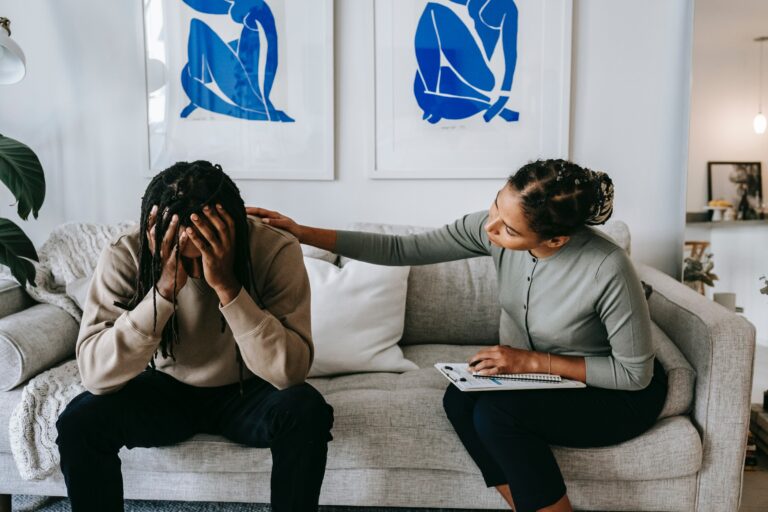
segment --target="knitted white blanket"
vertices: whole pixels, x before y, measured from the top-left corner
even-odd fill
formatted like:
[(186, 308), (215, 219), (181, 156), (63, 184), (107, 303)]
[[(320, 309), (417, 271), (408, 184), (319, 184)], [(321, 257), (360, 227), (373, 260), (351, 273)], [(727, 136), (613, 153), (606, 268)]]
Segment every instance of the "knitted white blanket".
[[(27, 480), (42, 479), (59, 469), (59, 454), (55, 442), (57, 432), (55, 424), (60, 414), (74, 397), (84, 391), (76, 362), (72, 360), (43, 373), (30, 380), (23, 390), (21, 400), (12, 413), (9, 425), (9, 434), (12, 453), (21, 477)], [(80, 321), (82, 312), (74, 301), (66, 294), (66, 286), (75, 280), (92, 275), (103, 247), (118, 234), (128, 228), (132, 224), (102, 225), (77, 223), (63, 225), (55, 229), (39, 251), (40, 261), (37, 265), (36, 287), (27, 286), (27, 293), (37, 301), (58, 306)], [(6, 269), (2, 274), (7, 277), (11, 273)]]

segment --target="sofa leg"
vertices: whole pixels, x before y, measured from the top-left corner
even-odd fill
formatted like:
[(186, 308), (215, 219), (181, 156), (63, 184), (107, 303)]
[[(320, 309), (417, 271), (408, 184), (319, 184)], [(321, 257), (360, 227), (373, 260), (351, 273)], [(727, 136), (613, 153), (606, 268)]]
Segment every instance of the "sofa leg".
[(0, 512), (12, 512), (12, 496), (3, 494), (4, 495), (0, 495)]

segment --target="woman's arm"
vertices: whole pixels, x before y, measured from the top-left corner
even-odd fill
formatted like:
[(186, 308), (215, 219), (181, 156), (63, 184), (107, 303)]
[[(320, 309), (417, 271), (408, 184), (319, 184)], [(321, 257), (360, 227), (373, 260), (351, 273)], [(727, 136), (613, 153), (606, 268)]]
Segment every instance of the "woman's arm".
[(469, 360), (474, 370), (485, 375), (509, 373), (552, 373), (596, 387), (623, 390), (640, 390), (648, 385), (653, 375), (654, 350), (652, 345), (650, 316), (643, 288), (626, 253), (620, 248), (607, 255), (599, 267), (594, 280), (599, 294), (595, 309), (606, 329), (611, 354), (602, 356), (564, 356), (502, 346), (489, 347), (480, 351)]
[(609, 389), (630, 390), (640, 390), (647, 386), (653, 375), (654, 350), (652, 345), (650, 316), (643, 288), (629, 258), (623, 250), (616, 249), (605, 257), (599, 266), (594, 279), (598, 298), (595, 303), (595, 310), (604, 326), (611, 354), (581, 357), (577, 356), (565, 356), (535, 352), (504, 346), (490, 347), (482, 350), (470, 359), (475, 370), (490, 375), (501, 373), (552, 373), (583, 382), (591, 386)]
[(536, 352), (502, 345), (498, 345), (481, 350), (468, 361), (473, 371), (483, 375), (509, 374), (520, 373), (547, 373), (561, 376), (565, 378), (587, 383), (585, 357), (575, 356), (564, 356), (541, 352)]
[(652, 344), (650, 312), (642, 285), (627, 254), (622, 249), (616, 249), (607, 256), (599, 267), (595, 277), (595, 286), (598, 291), (598, 299), (595, 305), (596, 311), (605, 327), (612, 354), (605, 356), (589, 356), (585, 358), (588, 384), (593, 386), (611, 389), (638, 390), (645, 388), (652, 378), (655, 352)]
[(489, 255), (491, 246), (484, 229), (488, 214), (482, 211), (467, 215), (444, 227), (423, 233), (408, 235), (390, 235), (338, 230), (330, 230), (301, 226), (291, 219), (274, 211), (250, 207), (246, 209), (248, 214), (261, 217), (263, 222), (290, 232), (302, 243), (311, 245), (355, 259), (381, 265), (421, 265)]

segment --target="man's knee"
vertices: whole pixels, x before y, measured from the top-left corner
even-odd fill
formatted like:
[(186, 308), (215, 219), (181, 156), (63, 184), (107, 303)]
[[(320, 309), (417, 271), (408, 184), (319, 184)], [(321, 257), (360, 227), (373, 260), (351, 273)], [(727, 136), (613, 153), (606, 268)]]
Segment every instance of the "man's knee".
[(311, 385), (305, 383), (279, 391), (280, 412), (287, 420), (287, 426), (301, 435), (308, 435), (312, 437), (319, 437), (330, 440), (330, 434), (333, 424), (333, 408), (327, 403), (322, 395)]

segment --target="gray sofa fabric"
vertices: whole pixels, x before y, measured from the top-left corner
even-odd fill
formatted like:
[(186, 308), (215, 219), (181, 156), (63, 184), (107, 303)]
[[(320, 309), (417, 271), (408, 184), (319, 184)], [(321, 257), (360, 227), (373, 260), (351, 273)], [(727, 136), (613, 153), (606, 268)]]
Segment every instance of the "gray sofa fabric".
[(653, 342), (657, 357), (664, 368), (668, 379), (668, 391), (665, 403), (659, 418), (667, 418), (673, 416), (686, 414), (690, 411), (694, 398), (694, 391), (696, 372), (688, 362), (674, 343), (655, 322), (652, 322), (651, 329)]
[[(482, 346), (497, 342), (499, 313), (495, 275), (487, 257), (470, 260), (411, 268), (406, 312), (406, 331), (401, 343), (406, 356), (421, 368), (401, 374), (357, 374), (310, 380), (334, 407), (336, 417), (321, 503), (364, 506), (443, 507), (490, 509), (506, 508), (495, 491), (486, 489), (478, 472), (445, 417), (441, 402), (447, 381), (430, 367), (434, 362), (464, 360)], [(639, 264), (640, 277), (655, 289), (650, 299), (654, 343), (669, 380), (669, 394), (659, 422), (646, 434), (620, 445), (595, 449), (552, 448), (565, 476), (571, 500), (577, 509), (610, 510), (736, 511), (738, 507), (754, 346), (753, 326), (661, 273)], [(198, 435), (179, 446), (122, 451), (126, 498), (268, 502), (271, 461), (268, 450), (242, 447), (215, 436)], [(7, 438), (8, 418), (20, 396), (21, 388), (0, 394), (0, 495), (17, 493), (62, 495), (66, 492), (59, 472), (40, 483), (20, 480), (13, 463)], [(482, 323), (465, 323), (467, 318), (483, 318)]]
[[(464, 345), (468, 344), (491, 345), (498, 343), (501, 310), (498, 298), (498, 285), (492, 257), (479, 257), (470, 259), (437, 264), (412, 267), (409, 275), (404, 330), (401, 345), (432, 343), (438, 340), (444, 344)], [(354, 223), (349, 228), (353, 230), (401, 235), (424, 232), (431, 228), (422, 227)], [(339, 257), (342, 266), (349, 258)]]
[(78, 331), (78, 323), (67, 313), (58, 307), (48, 304), (37, 304), (31, 307), (0, 319), (0, 392), (11, 389), (73, 354)]
[[(9, 437), (9, 426), (10, 418), (14, 408), (20, 402), (23, 386), (19, 386), (10, 391), (0, 392), (0, 453), (11, 455), (11, 449)], [(8, 475), (0, 473), (0, 482)], [(18, 473), (14, 467), (15, 476), (18, 476)]]
[(35, 301), (14, 281), (3, 278), (0, 282), (0, 319), (7, 316), (26, 309), (35, 304)]

